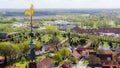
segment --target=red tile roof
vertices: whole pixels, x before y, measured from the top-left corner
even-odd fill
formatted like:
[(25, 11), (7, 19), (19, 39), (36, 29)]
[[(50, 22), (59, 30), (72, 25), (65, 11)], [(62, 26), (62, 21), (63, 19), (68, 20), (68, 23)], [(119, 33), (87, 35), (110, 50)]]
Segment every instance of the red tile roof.
[(2, 56), (0, 56), (0, 60), (3, 60), (6, 59)]
[(41, 62), (37, 63), (37, 68), (47, 68), (51, 65), (54, 64), (54, 63), (52, 59), (47, 57), (48, 58), (43, 59)]
[(70, 63), (66, 62), (59, 68), (72, 68), (72, 65)]
[(20, 66), (8, 66), (5, 68), (20, 68)]

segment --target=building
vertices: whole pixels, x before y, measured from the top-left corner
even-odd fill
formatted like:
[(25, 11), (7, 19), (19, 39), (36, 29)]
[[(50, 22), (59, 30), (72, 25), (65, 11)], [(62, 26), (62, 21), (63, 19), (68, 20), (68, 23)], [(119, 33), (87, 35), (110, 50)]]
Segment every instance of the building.
[(75, 26), (70, 24), (70, 22), (65, 21), (61, 20), (58, 20), (54, 22), (53, 21), (53, 25), (55, 25), (59, 27), (60, 29), (64, 29), (69, 28), (71, 29), (75, 27)]
[(0, 33), (0, 39), (7, 39), (8, 35), (7, 33)]
[(4, 59), (6, 59), (2, 56), (0, 56), (0, 64), (3, 64), (4, 63)]
[(54, 63), (52, 59), (47, 57), (38, 63), (37, 64), (37, 68), (53, 68), (54, 67)]
[(79, 33), (83, 34), (82, 33), (95, 34), (106, 35), (116, 37), (118, 37), (118, 34), (120, 34), (120, 28), (106, 28), (92, 29), (82, 29), (78, 27), (74, 27), (73, 29), (72, 27), (72, 30), (78, 33)]
[(66, 62), (63, 62), (65, 63), (61, 66), (59, 67), (62, 68), (72, 68), (72, 65), (70, 63)]

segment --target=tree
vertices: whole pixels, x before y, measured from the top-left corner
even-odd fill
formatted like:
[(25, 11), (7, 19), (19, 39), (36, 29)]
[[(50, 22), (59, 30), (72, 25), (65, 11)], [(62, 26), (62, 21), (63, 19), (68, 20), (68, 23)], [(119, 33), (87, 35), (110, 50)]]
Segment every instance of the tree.
[(55, 45), (58, 52), (58, 46), (56, 45), (60, 42), (58, 37), (54, 36), (49, 40), (49, 44)]
[[(101, 62), (100, 58), (95, 56), (96, 55), (90, 55), (90, 57), (89, 55), (87, 59), (90, 65), (101, 64)], [(94, 59), (94, 60), (93, 61), (93, 59)]]
[(39, 41), (35, 40), (34, 39), (35, 45), (35, 50), (40, 50), (41, 44)]
[(86, 39), (83, 38), (79, 40), (80, 44), (81, 45), (85, 45), (86, 43)]
[(29, 43), (30, 41), (28, 39), (27, 41), (23, 41), (25, 42), (19, 44), (19, 47), (22, 54), (23, 52), (23, 54), (29, 51), (30, 47), (29, 48)]
[(66, 48), (62, 48), (60, 51), (61, 57), (62, 55), (64, 60), (68, 55), (69, 57), (70, 51)]
[(14, 17), (12, 17), (11, 21), (18, 21), (18, 19)]
[(21, 59), (21, 63), (24, 63), (26, 61), (25, 57), (22, 57)]
[(70, 60), (73, 64), (76, 64), (77, 63), (77, 59), (75, 57), (71, 57)]
[(46, 32), (50, 33), (57, 32), (58, 31), (58, 27), (56, 26), (46, 25), (45, 28), (46, 28)]
[(5, 57), (4, 63), (7, 64), (7, 58), (11, 58), (16, 57), (19, 53), (19, 48), (11, 43), (9, 42), (3, 42), (1, 43), (0, 44), (0, 55)]
[(56, 53), (56, 54), (53, 58), (56, 64), (59, 64), (62, 60), (62, 56), (58, 53)]

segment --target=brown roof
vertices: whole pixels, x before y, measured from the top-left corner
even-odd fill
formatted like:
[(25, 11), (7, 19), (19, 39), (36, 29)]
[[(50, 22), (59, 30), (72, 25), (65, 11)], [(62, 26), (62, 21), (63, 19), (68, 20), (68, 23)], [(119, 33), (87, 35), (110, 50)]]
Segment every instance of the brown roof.
[(98, 50), (98, 54), (100, 52), (102, 54), (110, 54), (114, 53), (110, 50)]
[(78, 50), (94, 50), (94, 48), (83, 48), (79, 47), (79, 48), (76, 49)]
[(110, 50), (103, 50), (105, 54), (112, 54), (112, 51)]
[(20, 68), (20, 66), (8, 66), (5, 68)]
[(2, 56), (0, 56), (0, 60), (3, 60), (6, 59)]
[(52, 59), (47, 57), (48, 58), (43, 59), (41, 62), (37, 63), (37, 68), (47, 68), (54, 63)]
[(75, 50), (79, 53), (83, 52), (81, 51), (85, 51), (88, 50), (86, 51), (95, 50), (92, 48), (82, 48), (80, 47)]
[(100, 58), (102, 60), (107, 60), (108, 57), (111, 58), (112, 61), (112, 54), (97, 54), (96, 56)]
[(74, 52), (70, 54), (77, 59), (79, 59), (80, 55), (77, 51), (72, 51)]
[(70, 63), (66, 62), (59, 68), (72, 68), (72, 65)]
[(50, 47), (49, 45), (49, 51), (55, 51), (56, 49), (56, 47), (51, 45)]

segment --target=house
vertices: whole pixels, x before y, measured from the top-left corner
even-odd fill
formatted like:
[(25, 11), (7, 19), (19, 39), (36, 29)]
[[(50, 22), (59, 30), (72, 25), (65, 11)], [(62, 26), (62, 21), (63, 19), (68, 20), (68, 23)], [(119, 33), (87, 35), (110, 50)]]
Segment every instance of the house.
[(120, 64), (120, 54), (119, 52), (116, 56), (116, 61), (117, 59), (118, 64)]
[(19, 66), (6, 66), (8, 67), (4, 67), (7, 68), (22, 68)]
[(72, 65), (70, 63), (66, 62), (64, 62), (64, 64), (59, 67), (62, 68), (72, 68)]
[(120, 52), (120, 48), (112, 48), (112, 51), (119, 52)]
[(23, 27), (26, 25), (22, 23), (18, 23), (20, 24), (14, 24), (13, 23), (12, 28)]
[(7, 39), (8, 35), (7, 33), (0, 33), (0, 39)]
[(78, 33), (82, 33), (95, 34), (104, 34), (109, 35), (114, 37), (118, 37), (118, 34), (120, 34), (120, 28), (105, 28), (93, 29), (82, 29), (78, 27), (75, 27), (71, 29)]
[(53, 68), (54, 67), (54, 63), (52, 59), (47, 57), (38, 63), (37, 64), (37, 68)]
[[(120, 59), (119, 61), (120, 57), (120, 54), (118, 52), (114, 52), (111, 50), (105, 50), (101, 49), (100, 51), (100, 49), (96, 51), (96, 54), (95, 52), (93, 53), (92, 54), (100, 58), (101, 60), (101, 65), (102, 67), (100, 68), (120, 68), (120, 66), (118, 63), (117, 65), (117, 61), (119, 63)], [(91, 56), (91, 53), (90, 54)], [(96, 66), (95, 65), (95, 67), (96, 67)]]
[(0, 64), (3, 64), (4, 63), (4, 59), (6, 59), (2, 56), (0, 56)]
[(48, 50), (49, 46), (47, 45), (43, 45), (42, 48), (42, 50), (40, 51), (44, 52)]
[(93, 48), (82, 48), (80, 47), (76, 49), (77, 52), (81, 54), (83, 51), (87, 51), (94, 50)]
[(50, 45), (48, 49), (48, 50), (52, 52), (56, 50), (57, 50), (55, 46), (51, 45)]

